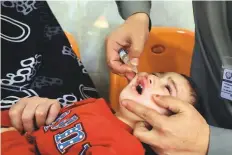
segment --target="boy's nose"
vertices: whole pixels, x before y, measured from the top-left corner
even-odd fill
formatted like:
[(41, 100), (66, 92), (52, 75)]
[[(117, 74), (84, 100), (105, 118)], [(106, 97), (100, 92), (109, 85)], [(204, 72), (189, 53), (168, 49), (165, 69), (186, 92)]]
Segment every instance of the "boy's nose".
[(162, 80), (158, 77), (153, 75), (149, 75), (148, 78), (148, 82), (151, 87), (157, 89), (162, 88), (162, 85), (160, 80)]
[(152, 77), (148, 76), (148, 80), (149, 84), (152, 84), (150, 85), (154, 84), (154, 81)]
[(156, 85), (159, 79), (158, 77), (153, 75), (149, 75), (148, 78), (148, 80), (149, 84), (154, 86), (155, 85)]

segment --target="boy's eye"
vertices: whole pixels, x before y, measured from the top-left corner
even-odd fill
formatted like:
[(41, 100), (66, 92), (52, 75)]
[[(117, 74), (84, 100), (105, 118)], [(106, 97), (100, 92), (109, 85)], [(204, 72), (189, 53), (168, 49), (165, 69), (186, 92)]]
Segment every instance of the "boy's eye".
[(143, 88), (141, 85), (137, 85), (136, 88), (136, 90), (141, 96)]
[(171, 89), (169, 85), (165, 85), (165, 87), (169, 92), (170, 93), (171, 93)]

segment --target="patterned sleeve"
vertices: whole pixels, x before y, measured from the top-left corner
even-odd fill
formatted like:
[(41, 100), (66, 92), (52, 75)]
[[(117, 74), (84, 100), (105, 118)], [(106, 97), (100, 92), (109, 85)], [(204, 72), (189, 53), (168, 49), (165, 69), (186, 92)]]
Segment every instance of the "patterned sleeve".
[[(2, 47), (3, 47), (2, 54), (4, 67), (2, 67), (1, 84), (2, 97), (1, 100), (1, 109), (8, 109), (20, 99), (20, 98), (25, 97), (37, 96), (58, 99), (63, 107), (73, 102), (79, 101), (90, 97), (97, 98), (98, 94), (91, 79), (79, 58), (75, 55), (65, 34), (49, 7), (46, 1), (37, 1), (1, 1), (2, 10), (1, 19), (5, 21), (2, 25), (2, 32), (7, 35), (1, 35)], [(18, 37), (11, 37), (11, 32), (13, 36), (17, 36), (18, 32), (23, 34)], [(8, 26), (12, 24), (14, 26)]]

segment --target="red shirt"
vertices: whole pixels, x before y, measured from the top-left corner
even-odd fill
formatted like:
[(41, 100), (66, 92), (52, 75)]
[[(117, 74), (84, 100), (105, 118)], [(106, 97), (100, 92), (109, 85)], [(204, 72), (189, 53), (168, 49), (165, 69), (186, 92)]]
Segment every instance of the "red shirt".
[[(112, 114), (111, 110), (103, 99), (90, 99), (75, 103), (72, 106), (62, 109), (58, 118), (51, 125), (42, 127), (38, 130), (33, 132), (32, 134), (28, 134), (31, 140), (35, 139), (34, 143), (37, 147), (39, 151), (42, 155), (54, 155), (58, 154), (77, 155), (84, 155), (84, 153), (87, 155), (143, 155), (145, 152), (142, 145), (136, 137), (131, 134), (132, 130), (128, 125), (122, 122)], [(17, 154), (19, 150), (25, 150), (19, 154), (35, 154), (29, 150), (31, 150), (30, 144), (25, 141), (25, 137), (20, 136), (16, 131), (10, 131), (2, 134), (2, 138), (3, 142), (2, 150), (4, 154)], [(2, 117), (3, 121), (5, 119)], [(12, 145), (12, 148), (9, 146)], [(12, 144), (14, 140), (14, 144)]]

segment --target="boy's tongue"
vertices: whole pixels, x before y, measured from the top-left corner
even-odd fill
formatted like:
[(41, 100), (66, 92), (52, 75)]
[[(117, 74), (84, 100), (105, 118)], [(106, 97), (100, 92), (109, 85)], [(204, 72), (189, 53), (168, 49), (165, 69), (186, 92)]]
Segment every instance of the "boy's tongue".
[(137, 79), (138, 84), (139, 84), (143, 87), (145, 88), (147, 84), (147, 77), (143, 76), (142, 77), (138, 77), (138, 81)]

